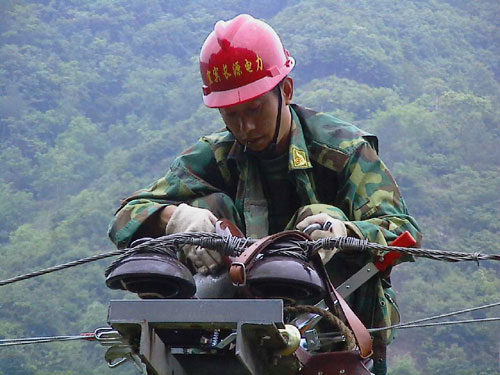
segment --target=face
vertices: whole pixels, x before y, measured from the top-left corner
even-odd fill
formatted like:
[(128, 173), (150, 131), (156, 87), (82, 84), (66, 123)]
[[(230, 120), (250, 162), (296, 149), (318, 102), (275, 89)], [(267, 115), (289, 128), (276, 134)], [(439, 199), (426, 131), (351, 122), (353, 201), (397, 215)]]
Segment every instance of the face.
[(263, 151), (272, 141), (275, 133), (278, 105), (278, 98), (275, 92), (271, 91), (250, 101), (232, 106), (218, 109), (227, 127), (241, 144), (246, 145), (249, 150), (256, 152)]

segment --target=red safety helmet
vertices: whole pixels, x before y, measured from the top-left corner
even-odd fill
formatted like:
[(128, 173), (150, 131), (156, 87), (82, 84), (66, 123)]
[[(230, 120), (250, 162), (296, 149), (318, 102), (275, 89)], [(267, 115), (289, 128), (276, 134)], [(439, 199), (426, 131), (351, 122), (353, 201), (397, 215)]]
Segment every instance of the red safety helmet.
[(204, 42), (200, 54), (200, 69), (203, 81), (203, 99), (206, 107), (217, 108), (229, 106), (251, 100), (271, 90), (293, 69), (295, 62), (283, 45), (278, 35), (269, 25), (246, 14), (242, 14), (229, 21), (218, 21), (215, 25), (214, 29)]

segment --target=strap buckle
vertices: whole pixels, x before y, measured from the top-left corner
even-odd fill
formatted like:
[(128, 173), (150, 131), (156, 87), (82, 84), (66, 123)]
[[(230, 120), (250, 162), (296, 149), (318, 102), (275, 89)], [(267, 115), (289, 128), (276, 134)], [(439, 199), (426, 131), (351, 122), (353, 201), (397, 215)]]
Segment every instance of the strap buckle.
[[(231, 268), (236, 267), (234, 272), (238, 272), (237, 275), (238, 279), (240, 279), (239, 275), (240, 276), (242, 276), (242, 282), (238, 282), (240, 281), (238, 280), (234, 281), (235, 277), (231, 277), (234, 286), (240, 287), (241, 286), (245, 286), (247, 281), (247, 277), (246, 268), (245, 264), (243, 262), (233, 261), (231, 267)], [(241, 269), (236, 268), (239, 266), (243, 268)]]

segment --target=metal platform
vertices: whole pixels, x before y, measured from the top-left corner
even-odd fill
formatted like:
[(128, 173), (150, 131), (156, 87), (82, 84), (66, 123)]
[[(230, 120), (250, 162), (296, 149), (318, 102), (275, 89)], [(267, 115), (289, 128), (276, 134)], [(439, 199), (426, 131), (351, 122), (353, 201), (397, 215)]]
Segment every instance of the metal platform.
[(286, 344), (279, 330), (284, 328), (283, 317), (283, 304), (281, 300), (262, 300), (202, 299), (170, 300), (117, 300), (111, 301), (108, 314), (108, 323), (126, 339), (129, 345), (145, 366), (148, 375), (273, 375), (292, 374), (298, 372), (298, 364), (295, 357), (281, 357), (278, 353)]

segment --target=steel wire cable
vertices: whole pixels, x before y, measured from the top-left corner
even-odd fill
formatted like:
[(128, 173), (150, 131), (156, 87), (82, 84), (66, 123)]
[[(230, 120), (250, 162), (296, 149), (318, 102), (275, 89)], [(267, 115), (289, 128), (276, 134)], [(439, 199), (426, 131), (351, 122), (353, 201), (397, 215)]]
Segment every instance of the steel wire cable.
[(500, 306), (500, 302), (495, 302), (497, 303), (493, 303), (480, 306), (456, 311), (433, 316), (412, 321), (403, 323), (399, 323), (395, 326), (401, 327), (407, 325), (413, 325), (419, 323), (425, 322), (427, 321), (440, 319), (446, 317), (457, 315), (465, 313), (493, 307)]
[[(429, 317), (385, 327), (371, 328), (367, 330), (371, 333), (394, 329), (419, 328), (474, 323), (482, 323), (500, 321), (500, 317), (471, 319), (465, 320), (437, 322), (433, 323), (423, 323), (429, 321), (480, 310), (500, 306), (500, 302), (497, 302), (488, 304), (441, 314)], [(93, 341), (104, 341), (102, 336), (109, 332), (109, 330), (98, 329), (93, 333), (84, 333), (79, 335), (49, 336), (21, 338), (7, 339), (0, 339), (0, 347), (23, 345), (41, 343), (45, 343), (61, 341), (74, 341), (78, 340)], [(318, 337), (327, 339), (340, 335), (334, 331), (330, 333), (319, 333)], [(300, 306), (296, 308), (302, 308)]]
[(436, 322), (432, 323), (414, 324), (404, 323), (404, 324), (385, 327), (376, 328), (368, 329), (370, 333), (378, 332), (393, 329), (398, 329), (417, 328), (430, 327), (451, 325), (462, 324), (474, 323), (483, 322), (487, 322), (500, 321), (500, 317), (495, 317), (493, 318), (484, 318), (464, 320), (452, 321)]
[[(500, 321), (500, 317), (496, 317), (492, 318), (483, 318), (463, 320), (438, 322), (418, 324), (410, 324), (410, 322), (405, 323), (391, 326), (375, 328), (370, 328), (366, 330), (370, 333), (374, 333), (388, 330), (397, 329), (424, 328), (429, 327), (446, 326), (462, 324), (479, 323), (484, 323), (491, 322)], [(318, 337), (321, 341), (335, 338), (340, 337), (339, 333), (335, 332), (329, 333), (319, 333)]]
[(383, 245), (382, 245), (350, 237), (341, 237), (337, 238), (323, 238), (317, 241), (313, 246), (315, 248), (332, 249), (336, 248), (342, 251), (357, 251), (361, 250), (390, 251), (394, 251), (416, 256), (417, 257), (423, 257), (436, 260), (449, 262), (470, 261), (478, 262), (482, 260), (491, 260), (500, 261), (500, 254), (483, 254), (479, 252), (469, 253), (421, 248), (413, 248)]
[[(32, 337), (26, 338), (4, 339), (0, 339), (0, 347), (17, 346), (22, 345), (72, 341), (96, 341), (96, 337), (91, 334), (87, 334), (83, 335), (61, 336), (52, 336)], [(500, 321), (500, 317), (496, 317), (492, 318), (484, 318), (452, 321), (436, 322), (432, 323), (416, 324), (417, 321), (404, 323), (392, 326), (368, 329), (369, 333), (381, 332), (386, 330), (397, 329), (420, 328), (462, 324), (477, 323), (482, 323)], [(341, 335), (335, 331), (330, 333), (321, 333), (317, 336), (324, 341)], [(435, 319), (437, 317), (429, 317), (425, 320)], [(472, 309), (486, 308), (485, 306), (477, 308)], [(491, 305), (498, 305), (499, 303)]]
[[(226, 256), (238, 256), (249, 246), (258, 240), (249, 238), (229, 236), (203, 232), (193, 232), (191, 233), (179, 233), (160, 237), (143, 243), (133, 248), (127, 248), (96, 255), (48, 268), (0, 281), (0, 286), (31, 278), (113, 256), (119, 256), (106, 271), (107, 276), (111, 267), (126, 257), (136, 253), (153, 252), (165, 254), (175, 257), (180, 248), (186, 244), (198, 246), (219, 252)], [(470, 261), (478, 262), (484, 260), (500, 261), (500, 254), (494, 254), (468, 253), (420, 248), (411, 248), (382, 245), (350, 237), (340, 237), (338, 238), (324, 238), (317, 240), (294, 241), (309, 255), (313, 254), (320, 249), (344, 251), (363, 251), (367, 250), (384, 251), (395, 251), (420, 257), (449, 262)]]
[[(414, 328), (435, 326), (444, 325), (451, 325), (461, 323), (488, 322), (500, 320), (500, 317), (490, 318), (485, 318), (473, 319), (457, 321), (449, 321), (441, 322), (420, 324), (429, 321), (434, 320), (480, 310), (495, 307), (500, 306), (500, 302), (496, 302), (492, 303), (474, 307), (436, 315), (429, 317), (402, 323), (400, 323), (391, 326), (374, 328), (368, 329), (369, 332), (376, 332), (388, 330), (393, 329), (397, 329)], [(329, 334), (319, 334), (319, 336), (329, 336)]]
[(84, 340), (87, 341), (95, 341), (95, 336), (92, 334), (83, 334), (79, 335), (70, 335), (54, 336), (32, 337), (23, 338), (7, 339), (0, 339), (0, 347), (13, 346), (32, 344), (68, 341)]
[(77, 260), (65, 263), (48, 268), (44, 269), (21, 275), (0, 281), (0, 286), (7, 285), (19, 281), (27, 279), (58, 271), (72, 267), (103, 259), (109, 257), (116, 256), (124, 253), (127, 249), (123, 249), (95, 255)]

